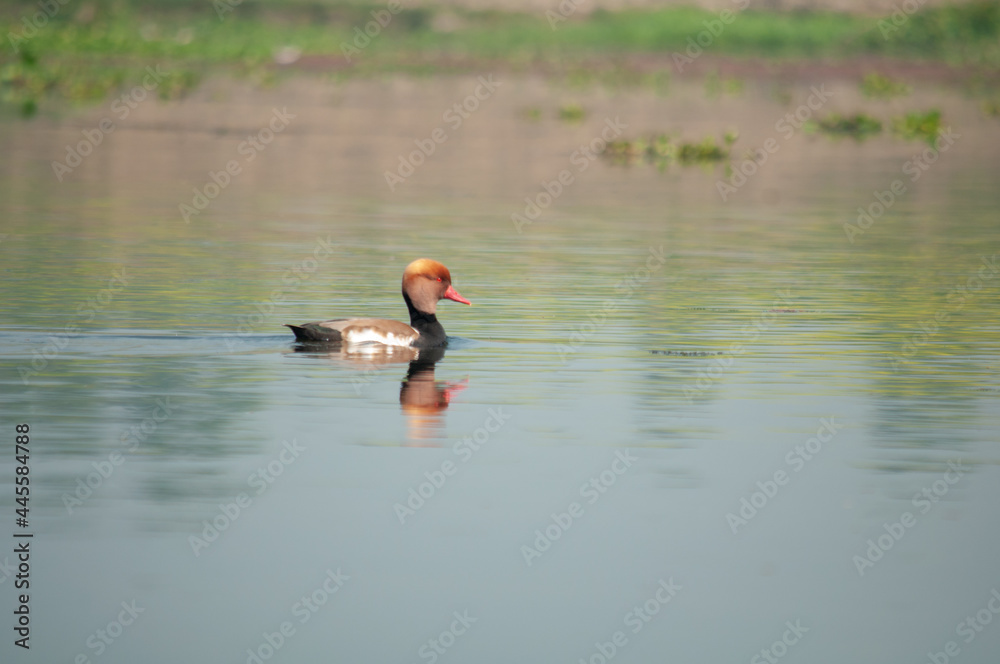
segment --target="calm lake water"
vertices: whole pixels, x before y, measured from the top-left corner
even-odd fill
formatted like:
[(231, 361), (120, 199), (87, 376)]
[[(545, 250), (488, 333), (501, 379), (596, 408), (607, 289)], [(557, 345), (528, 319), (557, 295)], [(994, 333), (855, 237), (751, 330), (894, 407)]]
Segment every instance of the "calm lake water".
[[(729, 662), (995, 662), (1000, 646), (1000, 398), (999, 123), (958, 90), (924, 89), (892, 102), (863, 100), (852, 81), (746, 82), (741, 94), (708, 95), (701, 83), (619, 91), (560, 87), (535, 78), (502, 79), (491, 93), (473, 76), (339, 83), (303, 77), (264, 91), (216, 80), (184, 102), (145, 101), (123, 119), (106, 105), (53, 118), (0, 122), (0, 227), (2, 416), (2, 523), (7, 534), (30, 532), (30, 652), (14, 647), (14, 537), (0, 555), (5, 661), (44, 662)], [(438, 314), (453, 341), (439, 358), (296, 348), (282, 323), (355, 315), (406, 318), (398, 284), (405, 264), (424, 255), (444, 262), (472, 308), (443, 301)], [(612, 164), (581, 149), (606, 132), (630, 139), (662, 131), (698, 140), (738, 128), (734, 164), (771, 138), (778, 149), (723, 201), (724, 168)], [(866, 110), (886, 122), (905, 111), (940, 108), (954, 134), (937, 154), (887, 133), (865, 142), (837, 141), (776, 123), (803, 106), (823, 83), (822, 113)], [(14, 524), (15, 424), (30, 425), (30, 526)], [(392, 190), (384, 177), (418, 147), (434, 151)], [(66, 171), (67, 148), (101, 135), (101, 143)], [(579, 124), (559, 121), (558, 108), (577, 102), (588, 112)], [(467, 117), (448, 110), (478, 91), (483, 98)], [(115, 131), (94, 134), (104, 117)]]

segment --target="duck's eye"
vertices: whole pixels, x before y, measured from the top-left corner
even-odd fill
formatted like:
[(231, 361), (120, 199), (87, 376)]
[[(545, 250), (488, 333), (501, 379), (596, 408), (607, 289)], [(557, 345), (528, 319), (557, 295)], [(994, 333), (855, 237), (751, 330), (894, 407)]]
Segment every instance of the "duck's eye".
[(435, 280), (438, 282), (442, 282), (444, 280), (440, 277), (439, 277)]

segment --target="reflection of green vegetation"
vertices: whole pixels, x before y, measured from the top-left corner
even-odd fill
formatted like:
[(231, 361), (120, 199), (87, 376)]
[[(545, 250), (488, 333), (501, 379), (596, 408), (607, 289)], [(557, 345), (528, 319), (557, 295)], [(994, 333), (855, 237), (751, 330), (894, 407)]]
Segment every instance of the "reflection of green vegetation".
[(644, 139), (612, 141), (603, 154), (614, 163), (627, 164), (645, 160), (662, 168), (674, 162), (684, 165), (714, 163), (728, 158), (731, 146), (737, 136), (731, 132), (725, 135), (721, 144), (711, 137), (707, 137), (700, 143), (683, 142), (676, 140), (668, 134), (661, 134)]
[[(323, 69), (363, 76), (385, 71), (428, 72), (482, 70), (483, 63), (499, 63), (509, 71), (539, 69), (571, 77), (574, 81), (663, 86), (673, 65), (670, 54), (684, 52), (692, 35), (703, 32), (705, 21), (716, 17), (713, 12), (683, 7), (601, 12), (564, 23), (554, 32), (540, 15), (448, 9), (448, 22), (434, 9), (403, 9), (371, 37), (362, 34), (374, 10), (385, 10), (385, 3), (327, 4), (282, 0), (271, 2), (245, 0), (219, 18), (213, 4), (176, 0), (151, 5), (134, 0), (97, 0), (80, 7), (66, 3), (32, 36), (16, 45), (21, 52), (28, 48), (38, 59), (29, 72), (18, 68), (28, 66), (12, 48), (0, 50), (2, 96), (9, 104), (41, 103), (47, 96), (73, 101), (93, 100), (130, 84), (139, 69), (154, 62), (171, 71), (193, 72), (173, 83), (168, 94), (181, 94), (205, 68), (223, 66), (230, 72), (250, 75), (257, 81), (281, 66), (275, 62), (275, 53), (299, 52)], [(929, 58), (997, 67), (1000, 61), (1000, 4), (977, 1), (956, 6), (925, 8), (909, 17), (903, 26), (883, 37), (870, 17), (840, 13), (745, 11), (711, 43), (711, 54), (772, 57), (841, 57), (876, 54)], [(0, 8), (0, 33), (20, 39), (25, 33), (24, 18), (36, 15), (39, 5), (27, 2)], [(656, 55), (653, 68), (625, 58), (632, 55)], [(739, 83), (719, 80), (720, 91), (738, 92)], [(616, 63), (612, 68), (592, 64), (610, 59)], [(347, 61), (345, 46), (357, 49)]]
[(853, 115), (845, 116), (838, 114), (832, 114), (823, 118), (818, 118), (810, 127), (823, 133), (834, 136), (850, 136), (857, 140), (861, 140), (882, 131), (882, 123), (877, 119), (864, 113), (857, 113)]
[(988, 115), (994, 117), (1000, 117), (1000, 101), (984, 101), (982, 105), (983, 112)]
[(771, 90), (771, 97), (778, 103), (785, 106), (790, 105), (793, 99), (791, 91), (784, 87), (777, 87)]
[(716, 73), (711, 73), (705, 78), (706, 94), (709, 98), (717, 98), (724, 94), (737, 96), (743, 93), (743, 83), (740, 79), (732, 78), (722, 78)]
[(893, 119), (893, 128), (895, 133), (908, 140), (921, 140), (932, 142), (937, 136), (941, 129), (941, 113), (937, 109), (926, 112), (911, 112)]
[(626, 88), (644, 87), (652, 89), (662, 94), (666, 92), (670, 77), (669, 71), (661, 70), (650, 72), (642, 71), (619, 64), (588, 63), (587, 67), (572, 65), (563, 75), (563, 80), (569, 87), (582, 89), (597, 85), (616, 90)]
[(522, 110), (521, 115), (526, 119), (530, 121), (537, 121), (541, 119), (542, 113), (541, 109), (537, 107), (530, 107)]
[(568, 104), (559, 108), (558, 113), (559, 119), (566, 122), (580, 122), (585, 118), (586, 114), (585, 110), (578, 104)]
[(866, 97), (886, 99), (909, 94), (911, 90), (909, 86), (905, 84), (878, 73), (870, 73), (864, 77), (861, 86), (861, 91)]

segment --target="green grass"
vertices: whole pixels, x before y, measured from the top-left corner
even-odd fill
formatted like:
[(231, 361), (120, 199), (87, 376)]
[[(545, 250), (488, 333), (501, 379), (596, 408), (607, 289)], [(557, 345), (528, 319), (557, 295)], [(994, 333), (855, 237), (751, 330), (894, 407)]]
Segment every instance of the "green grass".
[[(23, 34), (22, 18), (39, 12), (37, 3), (0, 6), (0, 31), (5, 43), (0, 50), (0, 99), (26, 108), (57, 100), (88, 102), (133, 84), (145, 66), (154, 63), (181, 74), (165, 95), (183, 94), (205, 71), (222, 67), (235, 74), (265, 79), (275, 71), (274, 54), (286, 46), (301, 50), (304, 56), (325, 58), (324, 67), (341, 75), (367, 75), (389, 71), (417, 73), (481, 70), (484, 64), (510, 71), (555, 71), (580, 83), (598, 82), (666, 85), (674, 53), (685, 53), (691, 39), (706, 31), (704, 23), (716, 19), (716, 13), (690, 8), (633, 10), (575, 15), (552, 31), (544, 15), (460, 10), (446, 12), (454, 30), (435, 29), (443, 16), (430, 9), (404, 9), (347, 63), (341, 46), (352, 42), (354, 29), (372, 21), (371, 10), (383, 10), (386, 4), (343, 4), (245, 0), (220, 20), (211, 1), (171, 0), (152, 5), (134, 0), (94, 0), (85, 4), (69, 2), (14, 54), (7, 34)], [(931, 59), (996, 69), (1000, 63), (1000, 3), (981, 2), (923, 10), (910, 17), (900, 29), (884, 37), (875, 17), (835, 13), (747, 11), (738, 14), (704, 50), (712, 56), (780, 58), (838, 58), (878, 55)], [(621, 64), (621, 58), (656, 55), (655, 72), (638, 72)]]
[[(215, 62), (267, 60), (275, 49), (292, 43), (310, 54), (341, 54), (340, 42), (351, 37), (353, 28), (372, 20), (370, 11), (384, 8), (384, 2), (368, 5), (276, 4), (245, 0), (220, 20), (210, 2), (196, 3), (162, 2), (158, 5), (97, 2), (93, 18), (86, 22), (75, 17), (80, 13), (69, 3), (29, 43), (37, 52), (67, 55), (124, 55), (147, 58), (194, 58)], [(690, 39), (705, 31), (704, 22), (717, 18), (712, 12), (684, 7), (652, 10), (598, 11), (585, 18), (575, 17), (552, 30), (543, 15), (489, 12), (458, 12), (461, 28), (444, 33), (433, 29), (435, 13), (427, 9), (402, 9), (364, 51), (360, 59), (376, 54), (447, 54), (510, 59), (603, 53), (649, 53), (684, 52)], [(997, 38), (1000, 34), (1000, 6), (992, 2), (919, 11), (898, 31), (884, 39), (873, 17), (835, 13), (746, 11), (738, 15), (704, 50), (714, 54), (806, 57), (888, 53), (978, 61), (990, 55), (996, 65)], [(32, 3), (18, 8), (9, 7), (0, 14), (3, 35), (19, 29), (21, 16), (38, 11)], [(189, 31), (189, 42), (177, 36), (182, 31)]]

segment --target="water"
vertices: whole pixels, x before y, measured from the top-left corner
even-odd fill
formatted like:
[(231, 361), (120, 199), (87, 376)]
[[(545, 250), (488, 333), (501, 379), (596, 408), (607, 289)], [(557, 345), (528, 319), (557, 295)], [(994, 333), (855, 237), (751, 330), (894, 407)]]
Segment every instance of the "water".
[[(989, 266), (1000, 246), (997, 123), (955, 91), (924, 93), (893, 102), (863, 102), (849, 82), (834, 81), (827, 111), (873, 110), (881, 116), (936, 105), (960, 137), (914, 180), (902, 169), (925, 146), (884, 136), (859, 145), (798, 131), (786, 140), (774, 123), (808, 97), (811, 80), (787, 83), (785, 100), (767, 83), (750, 83), (740, 97), (707, 98), (701, 85), (676, 83), (668, 93), (566, 89), (531, 78), (509, 79), (456, 129), (443, 120), (443, 111), (475, 90), (473, 77), (340, 83), (295, 80), (265, 92), (217, 81), (183, 103), (142, 105), (60, 182), (50, 164), (110, 112), (102, 107), (56, 119), (0, 123), (4, 316), (0, 334), (5, 440), (14, 441), (16, 422), (30, 424), (30, 528), (14, 525), (12, 454), (1, 461), (6, 532), (31, 532), (31, 651), (16, 650), (9, 630), (3, 656), (31, 662), (464, 661), (767, 662), (761, 651), (788, 662), (921, 661), (947, 649), (964, 664), (993, 663), (1000, 643), (990, 591), (1000, 588), (997, 460), (1000, 276)], [(471, 307), (442, 302), (438, 314), (453, 341), (441, 357), (296, 349), (282, 324), (347, 315), (404, 318), (398, 283), (405, 264), (422, 255), (444, 261)], [(775, 136), (780, 149), (724, 203), (717, 192), (723, 169), (614, 165), (575, 154), (618, 117), (628, 138), (669, 129), (693, 140), (739, 127), (738, 154)], [(439, 126), (448, 138), (393, 192), (383, 176)], [(851, 243), (844, 227), (897, 179), (907, 189)], [(188, 224), (180, 211), (232, 159), (241, 170)], [(553, 203), (518, 231), (510, 216), (519, 213), (565, 170), (573, 177)], [(268, 124), (276, 108), (296, 117), (249, 162), (239, 144)], [(580, 125), (555, 121), (556, 108), (577, 101), (590, 113)], [(12, 626), (13, 576), (0, 583)], [(526, 120), (527, 107), (542, 108), (542, 120)]]

